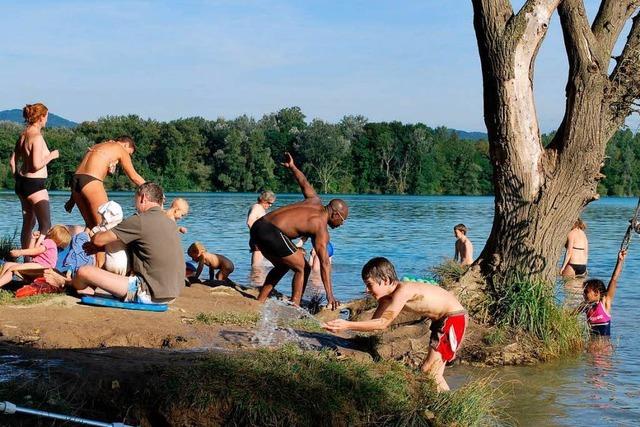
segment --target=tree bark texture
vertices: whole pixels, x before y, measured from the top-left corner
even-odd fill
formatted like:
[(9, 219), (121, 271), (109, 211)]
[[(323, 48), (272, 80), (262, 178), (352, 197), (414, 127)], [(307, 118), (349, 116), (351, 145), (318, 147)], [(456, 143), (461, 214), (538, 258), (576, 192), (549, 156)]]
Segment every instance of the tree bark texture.
[[(598, 197), (597, 184), (604, 177), (600, 172), (604, 159), (606, 144), (631, 112), (640, 94), (640, 24), (637, 12), (640, 7), (640, 0), (603, 0), (592, 25), (588, 21), (582, 0), (528, 0), (516, 14), (508, 0), (472, 0), (474, 11), (474, 23), (483, 74), (485, 119), (490, 145), (490, 155), (494, 170), (495, 212), (491, 233), (476, 263), (495, 286), (506, 283), (513, 272), (532, 279), (555, 280), (557, 266), (567, 234), (585, 206)], [(551, 16), (556, 10), (559, 14), (570, 68), (567, 79), (565, 115), (552, 142), (544, 148), (540, 135), (533, 91), (533, 73), (536, 55), (547, 31)], [(624, 25), (635, 14), (633, 24), (624, 49), (613, 70), (609, 72), (612, 50)]]

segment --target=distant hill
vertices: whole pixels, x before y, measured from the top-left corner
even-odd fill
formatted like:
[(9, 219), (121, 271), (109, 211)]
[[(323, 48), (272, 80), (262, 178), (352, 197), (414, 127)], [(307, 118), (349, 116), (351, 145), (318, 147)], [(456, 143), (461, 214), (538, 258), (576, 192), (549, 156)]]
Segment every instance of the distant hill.
[[(47, 123), (47, 127), (51, 127), (72, 128), (77, 126), (77, 123), (66, 119), (56, 115), (50, 112)], [(24, 120), (22, 114), (22, 110), (16, 109), (6, 110), (0, 111), (0, 121), (8, 121), (23, 124)]]
[(488, 137), (487, 133), (483, 132), (468, 132), (454, 129), (450, 129), (452, 130), (452, 132), (456, 133), (459, 138), (463, 140), (478, 140), (482, 139), (486, 140)]

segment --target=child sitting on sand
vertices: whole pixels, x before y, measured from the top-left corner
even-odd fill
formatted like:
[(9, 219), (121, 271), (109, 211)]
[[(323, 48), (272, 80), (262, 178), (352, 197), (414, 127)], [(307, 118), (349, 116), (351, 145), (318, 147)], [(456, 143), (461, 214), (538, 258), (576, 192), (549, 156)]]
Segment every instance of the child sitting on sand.
[(33, 257), (31, 262), (22, 263), (10, 262), (5, 263), (0, 274), (0, 288), (13, 280), (13, 271), (45, 268), (55, 268), (58, 256), (58, 249), (64, 249), (69, 245), (71, 238), (69, 231), (64, 225), (56, 225), (49, 230), (43, 240), (35, 238), (36, 244), (33, 248), (11, 250), (10, 254), (14, 259), (23, 256)]
[[(191, 278), (196, 281), (201, 274), (205, 265), (209, 267), (209, 280), (214, 280), (225, 281), (234, 270), (234, 264), (227, 258), (222, 255), (207, 252), (203, 244), (199, 242), (196, 242), (190, 245), (187, 252), (194, 262), (198, 262), (197, 270)], [(214, 275), (216, 269), (219, 271)]]
[[(170, 208), (165, 212), (166, 216), (175, 222), (188, 214), (189, 210), (189, 204), (185, 199), (181, 198), (177, 198), (172, 201)], [(178, 231), (184, 235), (187, 231), (187, 227), (178, 227)]]
[[(102, 268), (107, 271), (123, 276), (127, 275), (128, 269), (128, 258), (126, 245), (119, 240), (117, 240), (104, 246), (105, 252), (105, 259)], [(100, 225), (94, 227), (91, 231), (91, 236), (99, 232), (110, 230), (123, 221), (123, 211), (121, 206), (115, 201), (109, 201), (102, 205), (97, 209), (102, 218)]]
[(598, 279), (589, 279), (584, 282), (584, 303), (582, 307), (586, 314), (592, 336), (610, 336), (611, 316), (611, 309), (617, 286), (618, 279), (623, 267), (625, 257), (627, 255), (626, 250), (620, 250), (618, 254), (616, 265), (607, 287)]
[(347, 330), (362, 331), (385, 330), (405, 307), (414, 312), (431, 319), (431, 332), (429, 352), (421, 367), (422, 371), (428, 372), (434, 377), (439, 391), (450, 390), (443, 376), (446, 362), (452, 361), (463, 340), (467, 321), (466, 311), (453, 294), (435, 285), (413, 282), (403, 282), (398, 279), (394, 266), (387, 258), (377, 257), (367, 262), (362, 270), (362, 278), (370, 294), (378, 301), (378, 306), (371, 320), (361, 321), (350, 321), (338, 319), (327, 322), (323, 327), (332, 332)]

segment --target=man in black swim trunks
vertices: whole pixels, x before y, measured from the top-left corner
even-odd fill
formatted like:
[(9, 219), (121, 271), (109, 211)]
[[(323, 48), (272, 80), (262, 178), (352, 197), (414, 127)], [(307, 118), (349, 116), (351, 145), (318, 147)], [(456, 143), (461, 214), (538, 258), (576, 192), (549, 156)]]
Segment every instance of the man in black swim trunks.
[(346, 203), (339, 199), (333, 199), (324, 207), (321, 200), (302, 172), (297, 168), (290, 154), (285, 152), (285, 161), (282, 165), (291, 170), (305, 197), (303, 201), (284, 206), (269, 213), (257, 220), (250, 229), (251, 240), (258, 246), (263, 254), (274, 266), (267, 276), (258, 296), (259, 301), (264, 302), (282, 277), (291, 269), (293, 273), (291, 302), (299, 306), (311, 269), (305, 258), (303, 251), (290, 241), (299, 237), (310, 237), (321, 266), (320, 273), (327, 295), (328, 305), (335, 310), (340, 303), (334, 297), (332, 289), (331, 272), (331, 265), (327, 249), (329, 238), (328, 226), (334, 228), (341, 226), (347, 218), (349, 210)]

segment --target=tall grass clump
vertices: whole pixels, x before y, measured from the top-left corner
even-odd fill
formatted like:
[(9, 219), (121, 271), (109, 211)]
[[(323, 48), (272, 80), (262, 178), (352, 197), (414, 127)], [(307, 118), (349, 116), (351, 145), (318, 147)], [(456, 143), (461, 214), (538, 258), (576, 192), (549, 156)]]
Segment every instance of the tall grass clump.
[(430, 272), (433, 273), (435, 279), (440, 283), (442, 283), (446, 288), (448, 284), (459, 281), (468, 268), (467, 266), (464, 266), (452, 259), (446, 259), (440, 264), (434, 266), (430, 268)]
[(6, 234), (0, 237), (0, 260), (9, 260), (10, 258), (9, 252), (17, 246), (15, 245), (16, 239), (17, 233), (18, 232), (14, 231), (13, 235)]
[[(118, 388), (113, 388), (113, 374), (109, 373), (109, 382), (98, 378), (74, 378), (78, 385), (71, 384), (68, 378), (33, 378), (29, 384), (17, 378), (12, 386), (0, 391), (0, 400), (11, 397), (14, 403), (21, 404), (18, 390), (28, 390), (33, 402), (42, 402), (42, 409), (77, 408), (74, 415), (108, 419), (131, 420), (130, 424), (173, 425), (255, 425), (336, 426), (359, 425), (448, 426), (480, 426), (495, 424), (495, 409), (499, 404), (492, 381), (482, 380), (472, 382), (458, 391), (438, 393), (431, 377), (408, 368), (397, 362), (360, 362), (350, 359), (341, 359), (330, 351), (305, 351), (293, 346), (287, 346), (280, 349), (228, 354), (210, 353), (195, 360), (154, 367), (143, 375), (124, 374), (118, 381)], [(62, 384), (67, 392), (52, 408), (50, 400), (40, 400), (40, 394), (48, 393)], [(102, 375), (97, 371), (90, 375)]]
[(498, 290), (498, 294), (491, 307), (496, 324), (500, 327), (509, 327), (527, 332), (542, 341), (547, 356), (554, 356), (581, 348), (584, 344), (586, 330), (584, 325), (573, 311), (563, 307), (555, 297), (553, 287), (544, 281), (527, 279), (517, 273)]
[[(180, 369), (168, 373), (167, 405), (172, 403), (178, 395), (183, 405), (196, 406), (202, 411), (211, 406), (228, 408), (224, 418), (226, 424), (241, 425), (352, 425), (377, 424), (427, 426), (432, 425), (486, 425), (486, 421), (494, 416), (493, 410), (498, 400), (489, 381), (474, 382), (458, 391), (439, 395), (431, 378), (392, 361), (377, 363), (340, 359), (330, 351), (304, 351), (294, 346), (286, 346), (278, 350), (265, 350), (239, 355), (210, 355), (203, 363), (189, 369), (188, 373)], [(225, 404), (219, 403), (222, 397)]]

